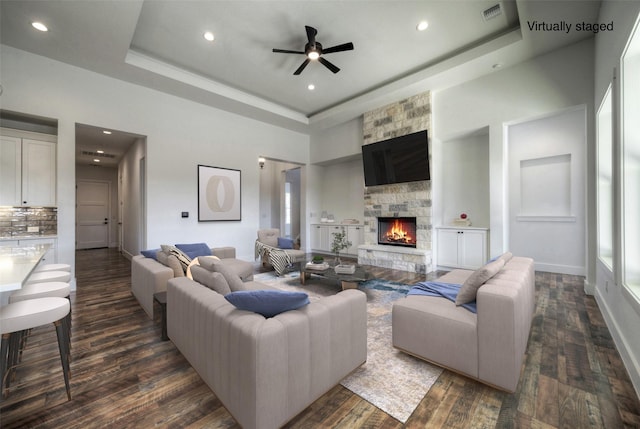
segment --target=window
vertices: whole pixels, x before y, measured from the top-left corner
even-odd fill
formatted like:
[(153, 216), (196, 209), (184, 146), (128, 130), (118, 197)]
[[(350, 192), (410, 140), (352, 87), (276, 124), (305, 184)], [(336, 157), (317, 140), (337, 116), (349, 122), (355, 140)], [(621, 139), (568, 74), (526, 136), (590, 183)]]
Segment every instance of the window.
[(640, 60), (640, 34), (638, 19), (622, 58), (621, 70), (622, 98), (622, 232), (623, 258), (623, 284), (640, 303), (640, 127), (637, 122), (640, 115)]
[(611, 85), (606, 94), (598, 111), (597, 118), (597, 158), (598, 180), (597, 188), (598, 230), (598, 255), (602, 262), (613, 271), (613, 182), (612, 159), (612, 108)]

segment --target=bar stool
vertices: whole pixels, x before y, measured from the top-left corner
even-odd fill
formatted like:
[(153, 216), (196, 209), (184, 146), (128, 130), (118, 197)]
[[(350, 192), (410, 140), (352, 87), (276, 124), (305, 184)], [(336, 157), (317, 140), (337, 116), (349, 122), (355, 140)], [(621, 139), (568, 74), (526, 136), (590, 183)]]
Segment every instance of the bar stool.
[[(9, 303), (13, 303), (26, 300), (50, 297), (57, 297), (70, 299), (70, 284), (63, 282), (45, 282), (41, 283), (37, 283), (27, 284), (20, 289), (12, 293), (9, 298)], [(71, 339), (71, 309), (64, 321), (65, 327)]]
[(48, 297), (52, 297), (69, 298), (70, 294), (70, 287), (69, 283), (63, 282), (44, 282), (40, 283), (35, 283), (27, 284), (20, 289), (12, 293), (9, 298), (9, 303), (11, 303), (33, 299)]
[(70, 272), (62, 271), (46, 271), (42, 272), (34, 272), (27, 278), (26, 284), (30, 284), (48, 282), (69, 282), (71, 278)]
[(0, 377), (3, 396), (8, 396), (11, 373), (18, 361), (17, 340), (24, 331), (50, 323), (54, 323), (56, 330), (66, 390), (68, 399), (71, 400), (69, 377), (70, 368), (69, 361), (70, 340), (63, 325), (63, 321), (70, 312), (70, 304), (68, 299), (57, 297), (47, 297), (15, 302), (0, 308), (0, 334), (2, 335), (0, 347)]
[(34, 271), (34, 272), (53, 271), (63, 271), (70, 272), (71, 268), (72, 267), (68, 264), (58, 263), (53, 263), (49, 264), (42, 264), (38, 265)]

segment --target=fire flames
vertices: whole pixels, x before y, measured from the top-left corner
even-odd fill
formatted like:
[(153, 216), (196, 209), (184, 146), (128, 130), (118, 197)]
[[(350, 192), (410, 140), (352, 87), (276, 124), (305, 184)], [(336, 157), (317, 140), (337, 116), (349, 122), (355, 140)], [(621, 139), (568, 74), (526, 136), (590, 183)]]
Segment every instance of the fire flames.
[(409, 244), (413, 244), (415, 241), (413, 237), (411, 237), (410, 232), (405, 230), (403, 223), (399, 220), (395, 220), (390, 226), (387, 231), (385, 236), (386, 242)]

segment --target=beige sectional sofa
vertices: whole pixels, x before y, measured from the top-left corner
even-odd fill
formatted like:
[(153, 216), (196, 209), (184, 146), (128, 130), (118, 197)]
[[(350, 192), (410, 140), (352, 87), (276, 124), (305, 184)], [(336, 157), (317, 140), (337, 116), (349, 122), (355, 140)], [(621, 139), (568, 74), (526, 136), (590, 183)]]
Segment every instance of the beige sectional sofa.
[[(531, 258), (511, 257), (500, 270), (477, 289), (477, 315), (443, 297), (410, 295), (394, 303), (392, 313), (393, 346), (400, 350), (511, 393), (516, 390), (527, 345), (535, 304), (534, 262)], [(475, 272), (467, 270), (454, 270), (436, 280), (445, 283), (463, 284)]]
[[(131, 288), (133, 294), (149, 317), (153, 319), (154, 312), (153, 299), (153, 295), (158, 292), (166, 291), (167, 281), (172, 278), (185, 276), (185, 273), (178, 262), (174, 257), (170, 257), (162, 263), (155, 259), (146, 257), (142, 255), (137, 255), (132, 258), (131, 273)], [(236, 259), (236, 251), (234, 247), (217, 247), (211, 248), (212, 255), (218, 257), (226, 265), (240, 276), (243, 281), (248, 281), (253, 279), (253, 265), (249, 262)]]
[[(228, 282), (217, 272), (208, 275), (210, 280), (200, 280), (204, 268), (196, 267), (193, 278), (204, 282), (207, 286), (185, 277), (169, 279), (167, 289), (167, 325), (169, 337), (231, 414), (244, 429), (274, 429), (282, 426), (333, 387), (351, 372), (365, 362), (367, 354), (367, 323), (366, 294), (357, 290), (348, 290), (320, 299), (302, 307), (267, 318), (260, 314), (236, 308), (220, 292), (233, 290), (238, 280)], [(269, 289), (269, 286), (253, 281), (239, 285), (247, 290)]]

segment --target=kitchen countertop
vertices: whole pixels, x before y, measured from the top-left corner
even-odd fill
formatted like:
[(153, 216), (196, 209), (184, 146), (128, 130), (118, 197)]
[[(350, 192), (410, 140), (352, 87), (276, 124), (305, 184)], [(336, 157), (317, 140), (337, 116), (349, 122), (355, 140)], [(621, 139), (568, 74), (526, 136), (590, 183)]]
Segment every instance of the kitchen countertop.
[(25, 281), (31, 274), (42, 258), (50, 248), (52, 244), (26, 244), (28, 245), (10, 246), (0, 246), (0, 292), (4, 292), (13, 290), (20, 289)]
[(19, 235), (9, 236), (4, 236), (0, 237), (0, 242), (5, 241), (25, 240), (36, 239), (48, 239), (57, 238), (57, 235), (53, 234), (23, 234)]

